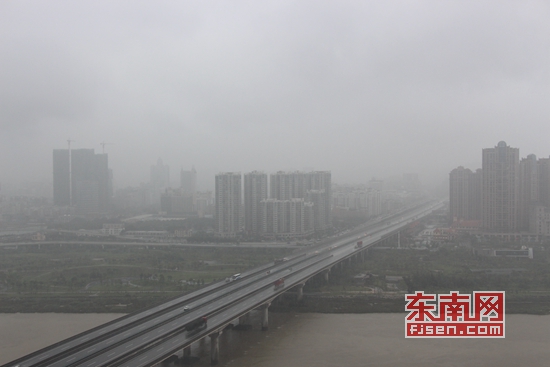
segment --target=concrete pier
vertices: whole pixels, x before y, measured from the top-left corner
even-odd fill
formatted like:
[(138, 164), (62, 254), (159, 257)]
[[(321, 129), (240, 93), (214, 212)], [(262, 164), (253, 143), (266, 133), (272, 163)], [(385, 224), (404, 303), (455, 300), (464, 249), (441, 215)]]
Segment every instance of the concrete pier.
[(397, 241), (398, 247), (400, 250), (401, 246), (401, 244), (400, 237), (401, 239), (400, 233), (399, 231), (397, 234)]
[(298, 285), (297, 286), (297, 301), (301, 301), (303, 298), (303, 288), (305, 284), (306, 283), (302, 283)]
[(211, 360), (211, 365), (217, 365), (219, 362), (219, 338), (220, 332), (213, 332), (215, 333), (209, 334), (210, 338), (211, 354), (210, 352)]
[(329, 277), (330, 269), (328, 269), (323, 272), (323, 273), (325, 281), (327, 282), (329, 281)]
[(268, 330), (269, 324), (269, 316), (268, 311), (270, 304), (271, 303), (267, 303), (262, 306), (262, 313), (263, 311), (262, 318), (262, 331), (264, 331)]
[(183, 348), (183, 358), (185, 359), (189, 359), (191, 356), (191, 346), (186, 346), (188, 347)]

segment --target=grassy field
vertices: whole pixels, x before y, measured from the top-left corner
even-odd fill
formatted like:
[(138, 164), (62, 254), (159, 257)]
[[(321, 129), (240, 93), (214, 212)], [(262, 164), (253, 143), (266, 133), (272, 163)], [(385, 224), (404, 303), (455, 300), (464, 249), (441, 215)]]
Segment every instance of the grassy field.
[(121, 313), (145, 307), (194, 289), (252, 267), (269, 262), (288, 253), (289, 249), (265, 248), (211, 248), (144, 245), (140, 246), (63, 245), (42, 245), (3, 249), (0, 258), (0, 312), (40, 312), (45, 311), (82, 312), (111, 312), (118, 309)]
[[(439, 247), (425, 250), (388, 248), (370, 250), (364, 261), (356, 260), (343, 268), (335, 267), (330, 274), (330, 283), (319, 277), (314, 278), (305, 285), (304, 292), (312, 294), (313, 299), (305, 302), (305, 309), (314, 312), (369, 312), (404, 310), (404, 294), (422, 290), (428, 293), (447, 293), (454, 291), (469, 293), (476, 291), (506, 291), (506, 311), (513, 313), (550, 314), (550, 244), (538, 244), (533, 246), (534, 259), (524, 258), (490, 257), (475, 255), (473, 249), (482, 245), (472, 245), (446, 244)], [(361, 284), (354, 282), (353, 277), (358, 274), (368, 274), (368, 278)], [(320, 302), (315, 297), (320, 297), (324, 301)], [(394, 277), (391, 281), (387, 276)]]

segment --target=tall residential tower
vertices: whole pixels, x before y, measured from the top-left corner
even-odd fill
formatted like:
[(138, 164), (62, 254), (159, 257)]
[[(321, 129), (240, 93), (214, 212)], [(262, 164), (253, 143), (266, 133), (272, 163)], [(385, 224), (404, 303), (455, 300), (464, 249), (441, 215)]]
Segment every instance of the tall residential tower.
[(261, 209), (261, 201), (268, 198), (267, 178), (267, 174), (262, 172), (254, 171), (244, 175), (244, 209), (245, 231), (251, 234), (259, 234), (262, 228)]
[(516, 232), (519, 228), (519, 149), (507, 146), (505, 142), (501, 141), (493, 148), (482, 149), (482, 168), (483, 176), (482, 180), (483, 226), (485, 230), (496, 232)]
[(215, 231), (217, 236), (222, 237), (236, 237), (241, 232), (242, 222), (241, 210), (242, 206), (241, 187), (241, 172), (228, 172), (215, 175)]
[(87, 214), (105, 212), (109, 209), (110, 199), (110, 175), (108, 165), (108, 158), (107, 154), (95, 154), (93, 149), (55, 149), (53, 152), (53, 186), (54, 204), (58, 206), (67, 206), (71, 205), (75, 207), (77, 212), (81, 214)]

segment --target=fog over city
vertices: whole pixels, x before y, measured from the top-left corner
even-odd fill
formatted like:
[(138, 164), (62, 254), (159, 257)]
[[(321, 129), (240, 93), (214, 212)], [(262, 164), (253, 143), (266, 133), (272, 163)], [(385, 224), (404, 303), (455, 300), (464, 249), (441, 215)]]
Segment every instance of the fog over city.
[(221, 171), (282, 170), (308, 169), (331, 170), (334, 183), (365, 183), (368, 179), (415, 172), (424, 183), (444, 183), (451, 169), (461, 165), (474, 169), (481, 167), (481, 148), (493, 147), (502, 140), (519, 149), (521, 158), (531, 153), (544, 158), (550, 156), (550, 21), (550, 4), (545, 1), (258, 1), (2, 1), (0, 7), (0, 184), (52, 180), (52, 150), (67, 148), (67, 139), (73, 139), (72, 148), (94, 148), (98, 154), (104, 141), (117, 188), (149, 181), (150, 166), (160, 157), (171, 169), (171, 180), (177, 185), (179, 169), (196, 167), (200, 189), (213, 189), (215, 174)]

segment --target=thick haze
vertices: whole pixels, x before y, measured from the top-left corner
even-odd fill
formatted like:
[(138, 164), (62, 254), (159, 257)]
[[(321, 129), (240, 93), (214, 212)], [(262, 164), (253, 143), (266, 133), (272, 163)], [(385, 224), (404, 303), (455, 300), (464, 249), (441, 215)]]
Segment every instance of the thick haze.
[(105, 146), (118, 188), (149, 181), (149, 168), (160, 157), (170, 166), (172, 183), (179, 182), (179, 169), (196, 165), (199, 189), (212, 188), (216, 172), (315, 168), (332, 170), (335, 183), (363, 183), (371, 178), (416, 171), (424, 182), (445, 180), (450, 170), (461, 164), (472, 169), (481, 167), (481, 149), (495, 146), (501, 139), (520, 150), (520, 155), (550, 156), (550, 2), (544, 1), (109, 1), (0, 1), (0, 182), (52, 181), (52, 148), (67, 148), (66, 139), (74, 139), (73, 148), (94, 148), (101, 153), (101, 141), (115, 144)]

